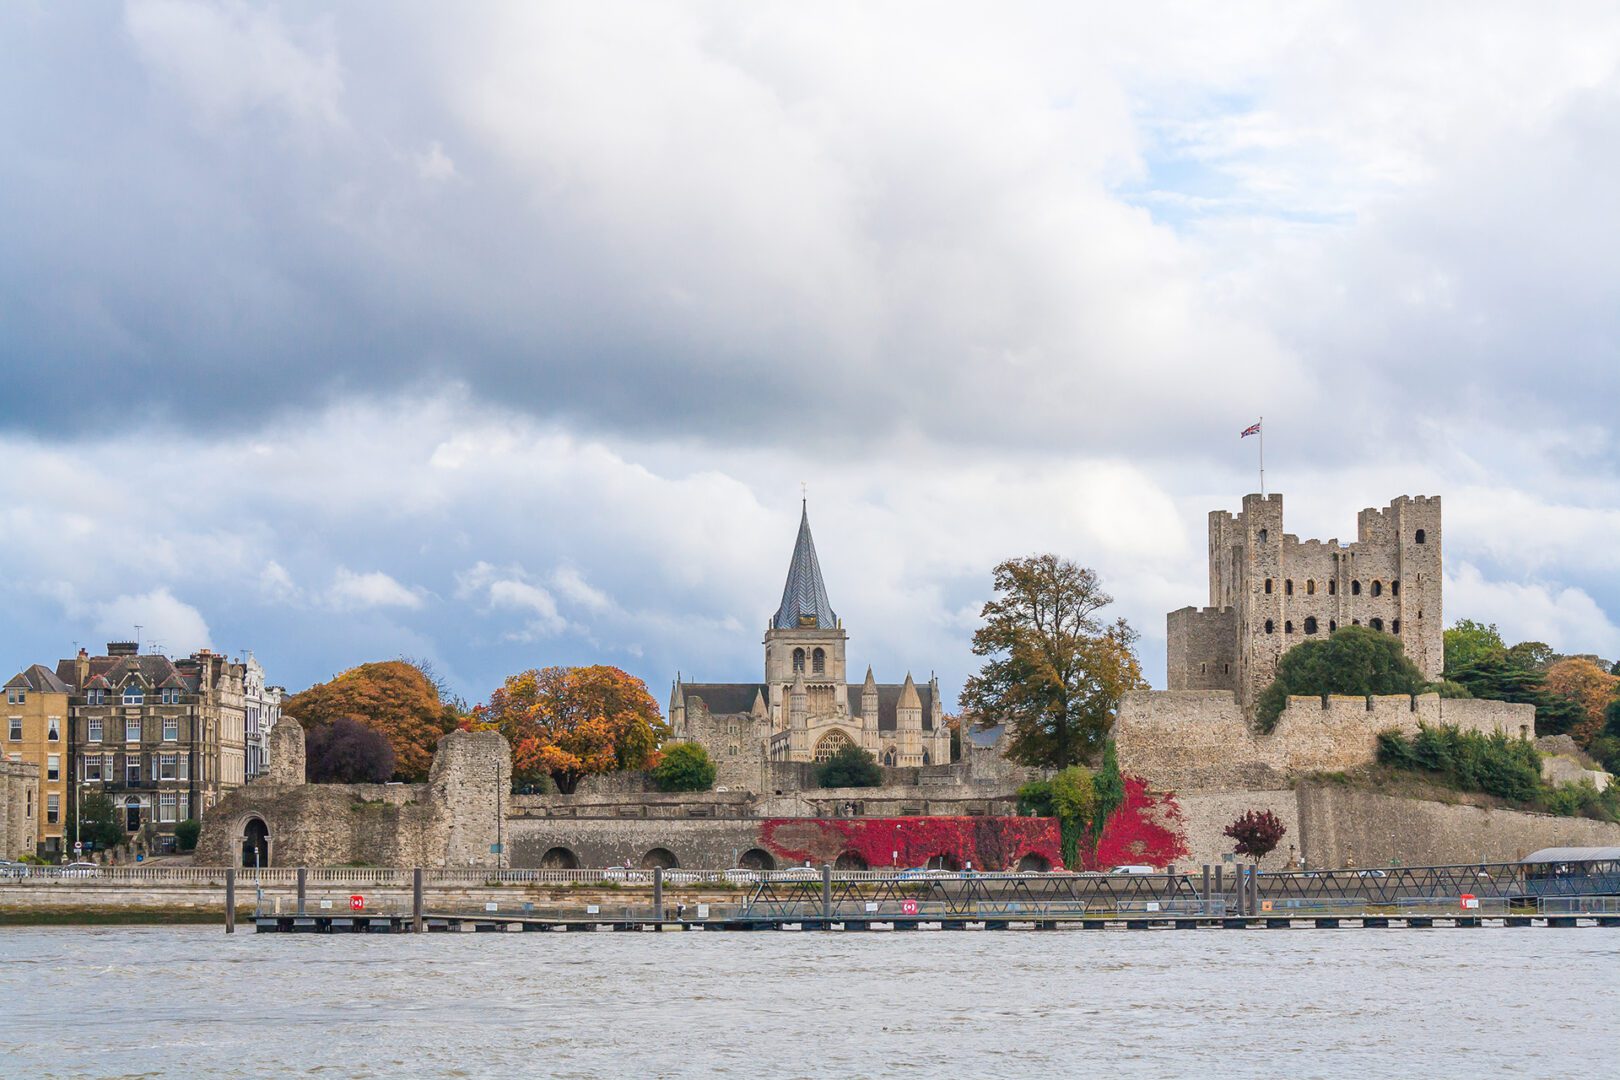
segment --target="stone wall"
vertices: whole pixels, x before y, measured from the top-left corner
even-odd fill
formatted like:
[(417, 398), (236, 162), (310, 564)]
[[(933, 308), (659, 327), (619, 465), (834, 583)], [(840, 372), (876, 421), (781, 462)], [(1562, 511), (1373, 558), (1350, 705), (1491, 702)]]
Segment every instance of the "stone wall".
[(306, 750), (304, 733), (301, 723), (289, 716), (285, 721), (272, 727), (268, 736), (268, 756), (267, 769), (260, 782), (276, 785), (304, 784), (306, 775)]
[(1248, 789), (1223, 791), (1201, 791), (1178, 794), (1177, 799), (1183, 814), (1183, 827), (1189, 854), (1177, 868), (1220, 863), (1233, 849), (1234, 841), (1223, 835), (1223, 830), (1247, 810), (1272, 810), (1288, 830), (1277, 850), (1260, 862), (1261, 868), (1271, 871), (1282, 871), (1290, 868), (1303, 842), (1297, 793), (1289, 789)]
[(25, 855), (35, 855), (38, 842), (38, 819), (42, 811), (37, 795), (39, 787), (39, 765), (32, 763), (0, 761), (0, 858), (15, 859)]
[(1125, 696), (1113, 732), (1122, 771), (1146, 778), (1155, 788), (1182, 791), (1198, 789), (1236, 790), (1287, 786), (1291, 780), (1314, 773), (1349, 770), (1375, 761), (1377, 733), (1390, 729), (1415, 733), (1419, 724), (1456, 726), (1460, 729), (1522, 737), (1533, 732), (1533, 706), (1472, 699), (1442, 699), (1438, 695), (1357, 697), (1291, 697), (1271, 734), (1255, 734), (1246, 721), (1233, 693), (1224, 691), (1139, 691)]

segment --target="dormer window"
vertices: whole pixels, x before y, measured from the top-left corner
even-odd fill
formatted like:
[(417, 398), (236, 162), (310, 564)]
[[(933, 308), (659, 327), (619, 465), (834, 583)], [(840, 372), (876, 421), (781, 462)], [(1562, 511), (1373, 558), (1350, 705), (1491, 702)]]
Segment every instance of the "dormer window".
[(181, 697), (181, 690), (177, 687), (165, 687), (160, 690), (160, 703), (166, 705), (179, 704)]
[(7, 698), (8, 704), (22, 704), (26, 702), (26, 690), (19, 688), (13, 688), (7, 690)]
[(100, 706), (105, 704), (105, 690), (101, 688), (91, 688), (86, 691), (86, 704), (92, 706)]
[(132, 684), (125, 688), (122, 694), (122, 703), (126, 706), (141, 706), (144, 701), (144, 692), (138, 685)]

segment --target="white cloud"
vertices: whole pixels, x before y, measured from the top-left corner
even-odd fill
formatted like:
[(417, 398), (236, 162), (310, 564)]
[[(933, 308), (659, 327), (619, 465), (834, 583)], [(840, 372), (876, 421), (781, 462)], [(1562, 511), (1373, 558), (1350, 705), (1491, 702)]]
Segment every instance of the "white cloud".
[(1598, 603), (1581, 588), (1540, 582), (1488, 581), (1477, 568), (1464, 562), (1445, 578), (1447, 611), (1479, 622), (1496, 623), (1508, 643), (1524, 640), (1544, 641), (1560, 652), (1620, 656), (1620, 629)]
[(331, 606), (341, 610), (353, 610), (371, 608), (399, 608), (416, 609), (422, 606), (423, 600), (419, 590), (408, 588), (386, 573), (379, 571), (357, 573), (339, 565), (325, 599)]
[(97, 632), (110, 640), (133, 640), (138, 632), (143, 647), (160, 648), (168, 654), (183, 655), (199, 649), (212, 647), (209, 628), (201, 613), (194, 607), (178, 599), (166, 588), (159, 588), (140, 595), (122, 595), (110, 601), (94, 605), (94, 625)]

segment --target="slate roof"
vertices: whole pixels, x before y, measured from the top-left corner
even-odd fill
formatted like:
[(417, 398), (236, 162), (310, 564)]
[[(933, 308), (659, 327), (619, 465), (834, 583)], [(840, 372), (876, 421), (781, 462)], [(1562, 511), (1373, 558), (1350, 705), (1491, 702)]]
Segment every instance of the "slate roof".
[(752, 709), (757, 694), (763, 694), (768, 704), (769, 698), (768, 688), (763, 684), (750, 683), (737, 684), (681, 683), (684, 700), (695, 696), (701, 698), (711, 715), (748, 714)]
[(38, 692), (61, 693), (71, 693), (70, 687), (47, 668), (42, 665), (34, 664), (24, 671), (15, 676), (5, 684), (6, 688), (24, 688)]
[[(877, 685), (878, 697), (878, 731), (888, 731), (897, 730), (897, 709), (905, 684), (881, 684)], [(922, 717), (922, 730), (928, 731), (933, 730), (932, 715), (933, 696), (931, 686), (917, 685), (915, 689), (921, 701)], [(862, 684), (849, 684), (848, 689), (848, 699), (852, 717), (864, 717), (861, 711)]]
[(831, 607), (817, 558), (807, 516), (807, 505), (801, 511), (801, 521), (780, 605), (772, 620), (772, 627), (779, 629), (796, 629), (801, 627), (801, 617), (813, 617), (815, 628), (834, 629), (838, 626), (837, 618)]
[[(768, 686), (756, 683), (732, 684), (682, 683), (683, 697), (689, 699), (694, 696), (702, 698), (712, 716), (750, 713), (756, 694), (763, 693), (769, 702)], [(878, 700), (878, 731), (892, 731), (897, 729), (897, 707), (904, 688), (903, 684), (877, 684)], [(932, 687), (918, 684), (915, 688), (921, 702), (923, 731), (933, 730), (932, 715)], [(865, 684), (847, 684), (847, 695), (852, 718), (861, 719), (861, 695)]]
[[(134, 656), (100, 656), (88, 658), (89, 670), (85, 687), (93, 683), (110, 688), (123, 687), (129, 674), (138, 673), (145, 687), (173, 686), (179, 685), (191, 692), (197, 692), (201, 681), (200, 670), (182, 673), (168, 657), (158, 654), (142, 654)], [(71, 688), (76, 680), (76, 659), (59, 660), (56, 671), (57, 677)], [(97, 679), (104, 679), (105, 683), (98, 683)]]

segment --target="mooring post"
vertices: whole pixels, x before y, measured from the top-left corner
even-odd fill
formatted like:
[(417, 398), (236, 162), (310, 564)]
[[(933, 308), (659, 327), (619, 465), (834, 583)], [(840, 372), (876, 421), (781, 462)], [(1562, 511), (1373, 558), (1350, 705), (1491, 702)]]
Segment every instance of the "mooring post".
[(307, 878), (307, 868), (302, 866), (297, 869), (296, 881), (297, 885), (297, 901), (296, 914), (301, 917), (306, 914)]
[(230, 934), (234, 933), (236, 912), (236, 872), (234, 868), (228, 868), (226, 872), (225, 889), (225, 933)]
[(1261, 910), (1260, 903), (1260, 887), (1258, 865), (1251, 867), (1250, 876), (1250, 882), (1251, 890), (1249, 910), (1250, 915), (1258, 914)]
[(1225, 890), (1223, 882), (1223, 866), (1218, 864), (1214, 867), (1214, 890), (1222, 899), (1224, 905), (1225, 894)]
[(1202, 864), (1202, 889), (1201, 893), (1202, 903), (1202, 914), (1208, 916), (1211, 912), (1211, 868), (1209, 864)]
[(822, 911), (824, 922), (824, 929), (830, 929), (830, 923), (832, 915), (832, 899), (831, 878), (832, 866), (825, 862), (822, 866), (822, 886), (821, 890), (822, 904)]
[(1242, 864), (1238, 864), (1234, 867), (1235, 879), (1235, 888), (1236, 910), (1235, 914), (1241, 917), (1246, 914), (1247, 892), (1248, 888), (1247, 879), (1247, 868)]
[(416, 866), (413, 870), (412, 901), (412, 931), (420, 934), (424, 929), (424, 869)]
[(653, 867), (653, 913), (655, 920), (662, 923), (664, 916), (663, 893), (663, 867)]

